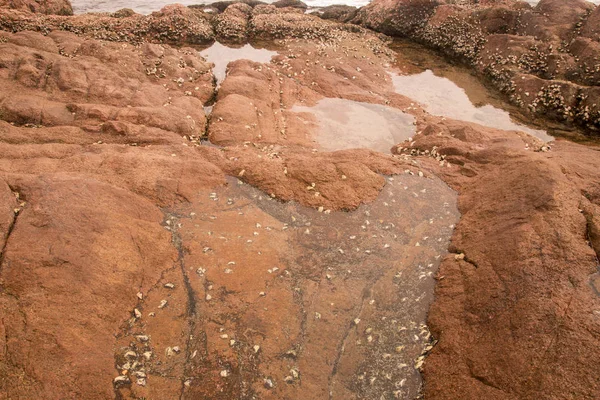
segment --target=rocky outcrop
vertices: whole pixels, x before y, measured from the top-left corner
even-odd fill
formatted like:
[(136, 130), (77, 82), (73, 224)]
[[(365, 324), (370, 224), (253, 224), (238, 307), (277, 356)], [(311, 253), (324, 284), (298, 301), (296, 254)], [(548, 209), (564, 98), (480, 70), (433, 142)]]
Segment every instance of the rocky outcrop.
[(28, 11), (35, 13), (63, 15), (73, 15), (73, 10), (69, 0), (0, 0), (0, 8), (7, 8)]
[(250, 18), (252, 11), (252, 7), (244, 3), (236, 3), (226, 8), (224, 12), (218, 15), (213, 19), (215, 32), (220, 41), (239, 43), (248, 41), (248, 27)]
[(287, 7), (300, 9), (305, 10), (307, 9), (307, 5), (303, 2), (299, 0), (278, 0), (272, 3), (276, 8), (287, 8)]
[(433, 335), (440, 340), (425, 362), (425, 397), (439, 399), (525, 399), (563, 397), (565, 387), (569, 387), (569, 396), (592, 399), (600, 394), (600, 383), (590, 372), (598, 367), (596, 357), (589, 357), (589, 348), (595, 341), (599, 324), (594, 311), (599, 303), (595, 280), (598, 269), (596, 253), (587, 240), (587, 222), (582, 210), (597, 207), (598, 199), (586, 194), (600, 183), (596, 170), (600, 160), (595, 150), (567, 142), (558, 142), (539, 151), (523, 137), (454, 122), (426, 124), (410, 145), (399, 144), (399, 154), (443, 155), (447, 161), (462, 166), (453, 171), (442, 168), (435, 159), (419, 157), (459, 192), (459, 206), (462, 216), (452, 239), (451, 254), (442, 262), (437, 278), (436, 299), (430, 310), (429, 321)]
[(173, 5), (147, 16), (127, 13), (104, 14), (98, 15), (90, 14), (78, 15), (70, 17), (49, 16), (11, 11), (0, 10), (0, 29), (15, 32), (27, 30), (41, 32), (45, 34), (54, 31), (66, 31), (96, 39), (137, 43), (147, 41), (167, 43), (205, 44), (214, 41), (214, 32), (206, 14), (180, 5)]
[[(427, 398), (564, 398), (598, 398), (598, 279), (597, 263), (600, 204), (600, 155), (592, 148), (565, 142), (546, 144), (521, 132), (507, 132), (429, 115), (421, 105), (395, 93), (387, 72), (393, 56), (380, 38), (365, 29), (321, 20), (286, 7), (233, 5), (218, 17), (176, 6), (146, 17), (124, 10), (114, 14), (62, 17), (1, 10), (0, 44), (0, 391), (6, 398), (37, 399), (327, 398), (342, 399), (418, 398), (422, 389), (419, 370), (424, 369)], [(318, 141), (318, 120), (305, 110), (326, 98), (367, 103), (406, 112), (418, 132), (415, 139), (395, 146), (393, 156), (364, 148), (324, 152)], [(185, 44), (207, 42), (216, 37), (242, 41), (244, 37), (273, 39), (278, 53), (268, 64), (242, 60), (230, 63), (227, 76), (217, 92), (210, 64)], [(472, 12), (490, 12), (486, 27), (499, 41), (510, 36), (526, 55), (532, 38), (508, 32), (513, 11), (486, 11), (476, 5)], [(429, 20), (445, 26), (460, 6), (438, 6)], [(485, 34), (485, 42), (457, 39), (455, 53), (475, 43), (479, 56), (490, 49), (492, 34)], [(406, 32), (434, 32), (407, 21)], [(438, 265), (436, 297), (425, 325)], [(531, 85), (548, 79), (527, 73)], [(460, 223), (455, 194), (440, 178), (457, 190)], [(202, 106), (214, 107), (207, 117)]]
[[(337, 209), (353, 209), (376, 198), (386, 184), (383, 174), (399, 173), (410, 167), (407, 162), (367, 150), (316, 152), (308, 131), (288, 108), (297, 102), (329, 94), (372, 98), (391, 84), (366, 78), (381, 73), (389, 58), (373, 51), (384, 46), (375, 36), (340, 32), (330, 48), (320, 48), (322, 42), (303, 42), (286, 49), (274, 64), (236, 63), (220, 90), (210, 126), (202, 108), (216, 95), (210, 65), (190, 48), (147, 43), (108, 42), (56, 29), (44, 35), (34, 31), (0, 32), (0, 250), (0, 392), (11, 398), (35, 399), (82, 398), (218, 398), (307, 396), (311, 393), (352, 393), (356, 378), (339, 370), (393, 371), (396, 359), (384, 358), (401, 339), (407, 348), (395, 357), (408, 361), (420, 355), (428, 340), (418, 324), (400, 333), (377, 321), (397, 313), (401, 292), (390, 298), (397, 269), (409, 267), (389, 258), (387, 250), (431, 259), (444, 249), (444, 242), (416, 248), (407, 241), (392, 242), (392, 231), (376, 228), (385, 239), (372, 238), (370, 229), (360, 233), (361, 214), (334, 213)], [(324, 242), (337, 244), (318, 253), (333, 261), (353, 234), (357, 245), (370, 250), (359, 258), (372, 256), (371, 268), (352, 273), (354, 259), (324, 265), (320, 258), (306, 257)], [(358, 319), (391, 338), (384, 348), (338, 350), (345, 341), (356, 341)], [(322, 67), (344, 44), (354, 50), (345, 67), (321, 73)], [(431, 198), (442, 206), (444, 185), (439, 180), (428, 186)], [(381, 305), (364, 312), (364, 291), (373, 291)], [(293, 212), (277, 200), (295, 200), (323, 211), (299, 207)], [(413, 208), (414, 216), (432, 212), (425, 200)], [(422, 223), (415, 217), (399, 228), (399, 235)], [(265, 190), (261, 193), (234, 180), (227, 186), (227, 174)], [(418, 391), (418, 375), (411, 374), (405, 390)], [(369, 356), (384, 360), (380, 365), (361, 365)], [(298, 81), (289, 70), (290, 65), (306, 72)], [(362, 389), (381, 393), (388, 388), (380, 385)], [(274, 123), (283, 114), (284, 135)], [(346, 233), (331, 242), (343, 224)], [(427, 227), (433, 233), (444, 227), (434, 224)], [(414, 183), (430, 181), (411, 174)], [(259, 117), (260, 132), (250, 125)], [(345, 221), (333, 228), (337, 214)], [(206, 144), (207, 134), (219, 146)], [(351, 71), (359, 79), (344, 79)], [(261, 113), (249, 107), (254, 101)]]
[(258, 5), (264, 5), (268, 3), (257, 0), (250, 0), (232, 1), (226, 0), (228, 1), (219, 1), (204, 5), (205, 4), (197, 5), (191, 5), (190, 8), (199, 9), (209, 8), (217, 10), (219, 12), (225, 12), (226, 8), (233, 4), (246, 4), (253, 8)]
[(316, 13), (323, 19), (332, 20), (343, 23), (350, 22), (354, 18), (355, 18), (358, 11), (356, 7), (344, 5), (333, 5), (324, 7)]
[(390, 35), (407, 36), (469, 65), (507, 95), (512, 102), (531, 112), (550, 117), (568, 124), (578, 124), (594, 135), (600, 128), (600, 107), (592, 98), (596, 98), (600, 77), (599, 63), (600, 47), (594, 32), (594, 17), (598, 12), (591, 3), (581, 0), (541, 0), (534, 9), (522, 2), (447, 4), (431, 0), (417, 0), (385, 1), (374, 2), (360, 10), (354, 22)]
[(219, 3), (215, 7), (226, 6), (221, 14), (204, 13), (201, 8), (196, 7), (190, 8), (178, 5), (168, 6), (147, 16), (134, 13), (127, 9), (111, 14), (87, 14), (70, 17), (51, 16), (4, 10), (0, 9), (0, 29), (15, 32), (28, 30), (46, 33), (57, 31), (66, 31), (90, 38), (138, 44), (144, 42), (199, 45), (205, 45), (217, 40), (233, 43), (241, 43), (247, 40), (268, 40), (280, 38), (324, 39), (332, 40), (344, 32), (364, 32), (363, 28), (351, 25), (343, 25), (325, 22), (315, 15), (305, 15), (302, 9), (290, 7), (278, 8), (272, 5), (237, 3), (223, 5)]

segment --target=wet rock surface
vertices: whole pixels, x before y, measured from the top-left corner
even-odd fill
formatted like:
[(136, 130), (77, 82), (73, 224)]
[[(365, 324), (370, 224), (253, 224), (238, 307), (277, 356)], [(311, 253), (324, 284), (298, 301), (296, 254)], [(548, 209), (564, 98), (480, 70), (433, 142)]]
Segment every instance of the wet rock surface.
[[(215, 16), (174, 5), (147, 17), (125, 11), (111, 15), (51, 16), (0, 10), (0, 302), (0, 397), (29, 399), (322, 398), (338, 399), (447, 398), (598, 398), (598, 272), (599, 158), (597, 149), (562, 141), (545, 143), (523, 132), (505, 131), (429, 114), (423, 105), (397, 93), (389, 74), (394, 54), (378, 36), (362, 28), (325, 21), (292, 8), (242, 4)], [(392, 147), (394, 155), (365, 148), (328, 149), (319, 143), (318, 121), (303, 111), (333, 99), (344, 104), (362, 104), (378, 116), (391, 109), (414, 120), (415, 136)], [(229, 62), (225, 78), (217, 89), (213, 66), (191, 45), (223, 37), (238, 42), (265, 37), (277, 53), (268, 63), (241, 59)]]
[(581, 0), (541, 0), (534, 8), (523, 2), (464, 2), (457, 4), (431, 0), (410, 0), (392, 1), (380, 0), (362, 8), (353, 21), (369, 28), (394, 36), (409, 37), (469, 65), (498, 89), (505, 93), (512, 102), (530, 112), (570, 124), (582, 126), (592, 135), (596, 135), (600, 126), (600, 109), (597, 101), (600, 65), (600, 49), (595, 24), (598, 8), (591, 3)]

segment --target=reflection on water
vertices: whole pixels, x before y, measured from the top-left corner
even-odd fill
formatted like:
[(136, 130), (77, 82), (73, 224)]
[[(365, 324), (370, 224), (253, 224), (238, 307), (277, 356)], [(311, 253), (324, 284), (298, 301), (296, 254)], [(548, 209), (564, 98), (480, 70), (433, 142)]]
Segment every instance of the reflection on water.
[(315, 116), (318, 126), (316, 139), (320, 146), (326, 150), (331, 151), (355, 148), (367, 148), (377, 151), (388, 153), (394, 145), (407, 139), (415, 134), (414, 117), (393, 108), (380, 105), (335, 98), (326, 98), (321, 100), (314, 107), (295, 106), (290, 110), (294, 112), (307, 112)]
[(277, 52), (264, 49), (255, 48), (249, 44), (236, 48), (226, 46), (216, 41), (212, 46), (200, 52), (200, 55), (209, 61), (215, 64), (213, 71), (219, 85), (225, 78), (227, 65), (231, 62), (236, 60), (245, 59), (257, 62), (266, 63), (270, 62), (272, 56), (277, 55)]
[(508, 112), (488, 104), (478, 107), (473, 104), (463, 89), (447, 78), (436, 76), (430, 69), (419, 74), (411, 75), (393, 75), (392, 79), (396, 92), (415, 100), (422, 104), (430, 114), (471, 122), (498, 129), (522, 131), (545, 141), (550, 141), (554, 139), (544, 131), (530, 128), (512, 121)]
[[(391, 47), (396, 53), (396, 60), (395, 67), (399, 70), (399, 74), (391, 74), (394, 85), (397, 92), (421, 103), (429, 113), (479, 124), (505, 130), (518, 130), (535, 136), (545, 141), (554, 140), (551, 136), (523, 116), (519, 109), (505, 102), (500, 94), (490, 90), (475, 76), (466, 68), (453, 64), (434, 52), (420, 45), (404, 40), (395, 40)], [(515, 116), (521, 123), (515, 122)]]

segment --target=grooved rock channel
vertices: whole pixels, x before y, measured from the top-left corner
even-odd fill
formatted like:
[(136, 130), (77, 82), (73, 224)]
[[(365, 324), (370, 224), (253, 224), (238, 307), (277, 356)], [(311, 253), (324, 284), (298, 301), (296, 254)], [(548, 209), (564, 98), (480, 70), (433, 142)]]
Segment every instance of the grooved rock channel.
[[(600, 284), (598, 272), (600, 189), (600, 155), (597, 147), (558, 140), (547, 143), (520, 131), (507, 131), (429, 114), (426, 106), (398, 93), (392, 78), (395, 55), (382, 36), (360, 27), (322, 20), (297, 9), (235, 3), (216, 15), (173, 5), (147, 17), (124, 11), (113, 14), (66, 16), (38, 14), (13, 5), (0, 11), (0, 399), (417, 399), (470, 399), (599, 398)], [(212, 66), (194, 45), (217, 39), (245, 43), (249, 39), (266, 39), (270, 51), (276, 52), (269, 62), (233, 60), (218, 88)], [(325, 118), (340, 124), (361, 120), (360, 141), (340, 129), (332, 136)], [(318, 111), (324, 105), (347, 106), (354, 114)], [(385, 141), (366, 140), (378, 137), (387, 125)], [(393, 134), (402, 127), (407, 141)], [(370, 128), (363, 115), (377, 121)]]

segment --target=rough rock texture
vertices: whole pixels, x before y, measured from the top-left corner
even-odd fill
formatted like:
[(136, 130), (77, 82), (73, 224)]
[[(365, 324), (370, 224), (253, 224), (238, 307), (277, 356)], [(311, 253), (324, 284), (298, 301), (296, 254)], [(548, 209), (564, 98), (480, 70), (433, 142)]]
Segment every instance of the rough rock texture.
[(227, 7), (224, 12), (218, 15), (213, 19), (215, 32), (219, 40), (230, 42), (246, 42), (248, 39), (248, 28), (250, 16), (252, 12), (252, 8), (250, 5), (243, 3), (236, 3)]
[(195, 8), (199, 9), (210, 8), (216, 9), (219, 12), (224, 12), (226, 8), (233, 4), (247, 4), (253, 8), (258, 5), (264, 5), (267, 3), (257, 0), (243, 0), (241, 1), (220, 1), (204, 5), (205, 4), (197, 5), (191, 5), (190, 8)]
[(280, 8), (287, 8), (285, 7), (298, 8), (303, 10), (307, 10), (307, 5), (303, 2), (299, 0), (279, 0), (272, 3), (275, 7)]
[(332, 5), (323, 8), (318, 11), (317, 15), (324, 19), (337, 21), (345, 23), (351, 21), (356, 15), (358, 11), (356, 7), (344, 5)]
[(63, 15), (73, 15), (73, 10), (69, 0), (0, 0), (0, 8), (8, 8), (29, 11), (35, 13)]
[[(328, 43), (300, 41), (282, 45), (285, 52), (270, 65), (236, 62), (221, 88), (209, 127), (202, 106), (214, 99), (214, 80), (208, 64), (189, 48), (147, 43), (107, 42), (54, 29), (46, 35), (34, 31), (0, 32), (0, 205), (0, 350), (0, 393), (9, 398), (37, 399), (82, 398), (251, 398), (307, 397), (309, 393), (379, 397), (394, 390), (416, 396), (421, 378), (411, 365), (428, 343), (429, 333), (423, 324), (427, 303), (418, 296), (432, 290), (431, 270), (445, 249), (457, 213), (452, 207), (434, 224), (423, 223), (421, 216), (436, 219), (438, 210), (450, 207), (454, 196), (441, 181), (407, 174), (403, 183), (427, 191), (420, 202), (412, 203), (413, 193), (404, 190), (387, 200), (411, 204), (403, 223), (393, 223), (398, 212), (381, 198), (375, 206), (368, 206), (389, 183), (381, 174), (399, 173), (410, 167), (405, 161), (364, 149), (327, 153), (312, 150), (314, 138), (292, 133), (295, 115), (285, 109), (303, 101), (313, 102), (326, 95), (384, 102), (381, 93), (391, 89), (391, 81), (378, 79), (391, 59), (382, 53), (383, 45), (375, 36), (337, 31), (337, 39)], [(252, 119), (233, 99), (265, 93), (260, 110), (273, 121), (260, 126), (261, 138), (245, 127)], [(224, 185), (229, 174), (265, 190), (258, 193), (246, 185)], [(438, 240), (415, 247), (412, 232), (426, 237), (444, 233)], [(271, 197), (328, 209), (307, 209), (295, 203), (295, 211)], [(238, 128), (227, 127), (229, 114), (243, 126), (244, 136), (235, 136)], [(394, 377), (371, 386), (368, 380), (375, 372)], [(412, 313), (398, 313), (410, 288)], [(321, 68), (337, 57), (346, 63), (339, 68)], [(288, 130), (282, 135), (275, 121), (284, 110), (283, 126)], [(208, 128), (209, 137), (222, 147), (202, 144)], [(333, 211), (366, 207), (350, 215)], [(365, 226), (364, 215), (373, 215), (373, 227)], [(266, 92), (249, 92), (252, 83)], [(365, 249), (353, 256), (353, 245)], [(395, 369), (399, 361), (411, 368)]]
[(600, 83), (600, 44), (597, 33), (598, 19), (598, 7), (583, 0), (541, 0), (534, 9), (522, 2), (507, 2), (446, 4), (436, 0), (378, 0), (361, 9), (354, 22), (389, 35), (406, 36), (432, 47), (453, 58), (467, 63), (509, 97), (512, 102), (528, 110), (569, 124), (574, 123), (587, 129), (593, 135), (600, 129), (600, 105), (597, 101), (597, 87)]
[(90, 38), (138, 44), (144, 42), (197, 45), (205, 45), (215, 41), (241, 43), (247, 40), (270, 40), (280, 38), (298, 38), (320, 40), (332, 40), (344, 32), (364, 33), (366, 29), (353, 25), (342, 25), (323, 21), (317, 16), (304, 14), (302, 9), (291, 7), (278, 8), (273, 5), (267, 5), (260, 3), (232, 3), (224, 2), (211, 5), (214, 9), (224, 11), (215, 15), (203, 12), (204, 7), (186, 7), (179, 5), (166, 6), (160, 11), (147, 16), (134, 13), (126, 9), (110, 14), (87, 14), (70, 17), (51, 16), (0, 9), (0, 29), (13, 32), (28, 30), (41, 32), (45, 34), (56, 31), (66, 31)]
[(179, 5), (173, 5), (147, 16), (126, 12), (119, 12), (112, 14), (86, 14), (69, 17), (51, 16), (10, 11), (0, 9), (0, 29), (14, 32), (26, 30), (37, 31), (46, 34), (56, 30), (67, 31), (97, 39), (138, 43), (145, 41), (164, 43), (204, 44), (214, 41), (214, 33), (209, 20), (209, 16), (197, 10)]
[[(599, 153), (595, 149), (559, 141), (548, 146), (528, 136), (431, 116), (419, 105), (395, 92), (386, 71), (393, 59), (381, 40), (364, 29), (321, 20), (286, 7), (234, 5), (218, 17), (176, 6), (146, 17), (123, 11), (110, 15), (59, 17), (12, 10), (0, 12), (0, 243), (0, 394), (8, 399), (154, 399), (311, 398), (350, 399), (417, 398), (421, 388), (420, 368), (425, 367), (425, 395), (430, 398), (469, 399), (598, 398), (599, 277), (597, 268), (600, 204)], [(417, 139), (395, 147), (396, 156), (362, 149), (327, 152), (318, 147), (316, 120), (292, 107), (314, 105), (325, 97), (387, 105), (411, 114), (416, 120)], [(244, 60), (233, 62), (217, 93), (209, 64), (187, 45), (232, 35), (234, 27), (245, 27), (247, 38), (288, 38), (273, 43), (279, 54), (265, 65)], [(434, 284), (433, 275), (440, 262), (436, 298), (429, 316), (433, 339), (425, 322)], [(436, 20), (443, 25), (446, 15), (461, 7), (436, 8)], [(462, 219), (457, 225), (456, 195), (436, 175), (458, 190)], [(147, 42), (176, 41), (178, 48)], [(213, 104), (212, 115), (206, 117), (202, 106)], [(451, 256), (445, 257), (453, 229)]]
[(597, 189), (600, 179), (597, 173), (600, 158), (597, 150), (565, 142), (558, 142), (547, 152), (548, 146), (533, 143), (523, 135), (510, 134), (454, 122), (422, 124), (422, 134), (416, 136), (410, 147), (399, 145), (399, 154), (421, 154), (425, 151), (445, 156), (445, 160), (462, 166), (453, 171), (441, 167), (435, 159), (422, 160), (459, 191), (459, 206), (462, 216), (452, 240), (451, 253), (442, 263), (437, 278), (436, 299), (430, 310), (429, 322), (433, 335), (440, 340), (425, 362), (425, 397), (439, 399), (472, 399), (597, 398), (600, 393), (600, 381), (592, 372), (600, 366), (595, 348), (599, 330), (597, 284), (594, 280), (598, 270), (598, 256), (586, 239), (596, 237), (594, 228), (590, 230), (582, 209), (597, 210), (598, 200), (588, 192)]

